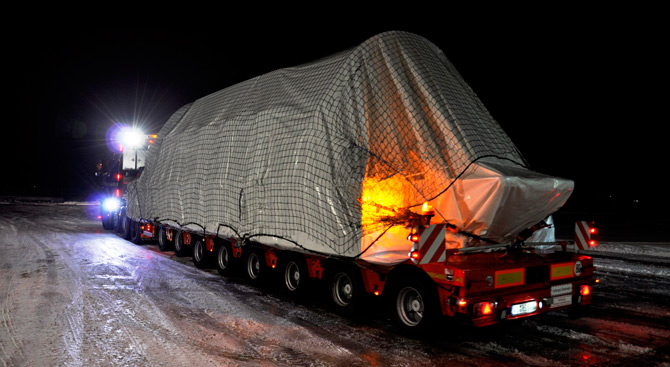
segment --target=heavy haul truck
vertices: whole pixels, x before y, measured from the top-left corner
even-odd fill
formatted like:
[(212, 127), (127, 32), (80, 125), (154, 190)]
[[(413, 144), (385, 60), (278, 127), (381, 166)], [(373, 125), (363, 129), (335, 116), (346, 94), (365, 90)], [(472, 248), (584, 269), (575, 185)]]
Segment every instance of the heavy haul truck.
[(127, 219), (141, 239), (157, 239), (162, 251), (173, 246), (177, 256), (191, 256), (197, 268), (214, 267), (224, 276), (240, 270), (251, 282), (273, 279), (290, 294), (304, 293), (309, 280), (326, 289), (333, 307), (341, 313), (352, 313), (369, 297), (382, 297), (397, 325), (407, 333), (421, 333), (443, 316), (465, 317), (478, 327), (559, 310), (579, 310), (591, 304), (594, 269), (593, 260), (554, 240), (548, 218), (565, 203), (573, 189), (573, 181), (533, 172), (515, 146), (439, 49), (421, 36), (398, 31), (379, 34), (354, 48), (309, 64), (278, 70), (213, 93), (179, 109), (164, 125), (147, 156), (142, 177), (129, 184)]
[(139, 231), (129, 225), (130, 221), (125, 214), (127, 204), (127, 188), (128, 184), (138, 178), (143, 170), (146, 152), (157, 138), (157, 134), (145, 134), (138, 128), (123, 124), (113, 126), (110, 141), (113, 151), (110, 158), (104, 162), (100, 160), (96, 168), (95, 176), (100, 178), (100, 191), (99, 195), (100, 209), (99, 219), (101, 220), (104, 229), (118, 231), (124, 239), (130, 239), (137, 243), (141, 240)]

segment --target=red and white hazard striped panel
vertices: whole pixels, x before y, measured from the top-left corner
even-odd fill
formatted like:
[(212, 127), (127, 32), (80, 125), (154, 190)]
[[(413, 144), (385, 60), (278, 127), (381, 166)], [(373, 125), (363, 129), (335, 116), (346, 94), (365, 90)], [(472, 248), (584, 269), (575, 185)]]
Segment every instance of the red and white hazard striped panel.
[(446, 257), (445, 238), (446, 228), (446, 224), (435, 224), (427, 227), (421, 234), (419, 242), (419, 249), (420, 255), (418, 260), (420, 264), (425, 264), (445, 261)]
[(577, 221), (575, 227), (575, 243), (579, 250), (585, 250), (589, 248), (589, 242), (591, 239), (590, 227), (587, 221)]

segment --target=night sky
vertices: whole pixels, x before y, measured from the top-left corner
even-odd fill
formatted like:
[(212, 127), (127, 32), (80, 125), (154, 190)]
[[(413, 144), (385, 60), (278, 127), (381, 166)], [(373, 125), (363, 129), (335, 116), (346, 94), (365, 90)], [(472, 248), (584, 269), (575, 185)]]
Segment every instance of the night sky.
[(219, 28), (122, 28), (50, 29), (7, 38), (4, 46), (9, 66), (5, 66), (10, 117), (2, 123), (5, 131), (1, 153), (5, 160), (0, 195), (38, 195), (83, 200), (93, 191), (94, 164), (106, 154), (105, 133), (114, 122), (142, 121), (147, 131), (157, 131), (172, 113), (186, 103), (241, 81), (283, 67), (309, 62), (355, 46), (383, 30), (402, 30), (416, 33), (432, 41), (443, 51), (528, 160), (533, 170), (574, 180), (577, 187), (570, 207), (600, 211), (613, 207), (639, 207), (663, 214), (668, 203), (663, 175), (667, 168), (667, 114), (662, 114), (660, 106), (666, 102), (667, 30), (654, 9), (628, 9), (549, 12), (546, 8), (533, 16), (490, 13), (486, 16), (452, 13), (413, 25), (404, 19), (363, 26), (358, 21), (294, 23), (289, 27), (279, 23), (255, 31)]

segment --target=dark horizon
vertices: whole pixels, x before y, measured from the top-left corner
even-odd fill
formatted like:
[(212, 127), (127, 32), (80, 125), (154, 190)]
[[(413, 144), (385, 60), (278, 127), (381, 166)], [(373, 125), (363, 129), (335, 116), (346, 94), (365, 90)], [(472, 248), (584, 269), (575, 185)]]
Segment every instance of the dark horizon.
[(372, 26), (342, 32), (325, 27), (310, 32), (287, 30), (232, 38), (223, 32), (207, 30), (186, 31), (133, 29), (55, 30), (38, 39), (14, 39), (9, 41), (16, 57), (12, 59), (10, 114), (3, 156), (9, 159), (0, 188), (0, 195), (54, 196), (82, 201), (95, 191), (94, 166), (106, 154), (105, 131), (116, 122), (142, 121), (147, 131), (157, 132), (170, 115), (182, 105), (239, 82), (281, 68), (303, 64), (355, 46), (377, 33), (390, 30), (403, 30), (419, 34), (439, 46), (529, 162), (531, 168), (542, 173), (575, 180), (575, 192), (564, 208), (568, 211), (620, 212), (666, 215), (661, 175), (661, 140), (657, 115), (661, 97), (649, 87), (659, 83), (662, 60), (657, 43), (660, 37), (653, 22), (624, 24), (613, 20), (597, 20), (586, 17), (572, 19), (568, 29), (561, 18), (519, 24), (499, 19), (478, 32), (462, 32), (462, 24), (416, 27), (398, 25)]

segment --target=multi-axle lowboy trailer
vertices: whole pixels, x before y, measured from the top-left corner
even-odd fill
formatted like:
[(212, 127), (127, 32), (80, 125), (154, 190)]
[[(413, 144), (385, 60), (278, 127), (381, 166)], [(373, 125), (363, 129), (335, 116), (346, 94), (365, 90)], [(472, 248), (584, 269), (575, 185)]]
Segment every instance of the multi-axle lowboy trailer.
[(196, 267), (215, 267), (224, 276), (237, 269), (252, 281), (275, 279), (289, 293), (305, 292), (309, 282), (325, 289), (337, 311), (352, 312), (369, 297), (382, 297), (400, 327), (412, 333), (430, 327), (441, 316), (463, 316), (479, 326), (565, 309), (579, 310), (590, 304), (594, 269), (593, 260), (552, 239), (546, 220), (564, 204), (575, 186), (572, 181), (533, 172), (516, 147), (439, 49), (421, 36), (400, 32), (388, 32), (373, 37), (357, 47), (310, 64), (278, 70), (213, 93), (181, 108), (166, 122), (148, 153), (141, 177), (129, 184), (126, 223), (130, 223), (134, 241), (157, 238), (160, 250), (174, 249), (177, 256), (192, 256)]
[(517, 244), (513, 246), (488, 246), (479, 248), (444, 251), (436, 254), (435, 246), (443, 247), (442, 239), (449, 227), (443, 223), (423, 226), (419, 235), (413, 235), (415, 244), (404, 262), (391, 266), (372, 264), (365, 261), (283, 250), (250, 241), (241, 244), (237, 239), (203, 234), (197, 231), (172, 228), (159, 223), (133, 222), (139, 229), (144, 240), (157, 239), (160, 248), (165, 251), (174, 249), (178, 256), (192, 256), (195, 266), (202, 268), (216, 268), (221, 275), (240, 274), (252, 282), (271, 282), (289, 293), (300, 294), (313, 287), (327, 287), (330, 300), (336, 311), (343, 314), (351, 314), (369, 297), (382, 297), (397, 326), (409, 333), (420, 332), (435, 325), (437, 319), (444, 316), (468, 319), (476, 326), (484, 326), (565, 309), (573, 315), (581, 315), (590, 306), (592, 288), (595, 283), (593, 259), (574, 251), (574, 245), (566, 242)]

